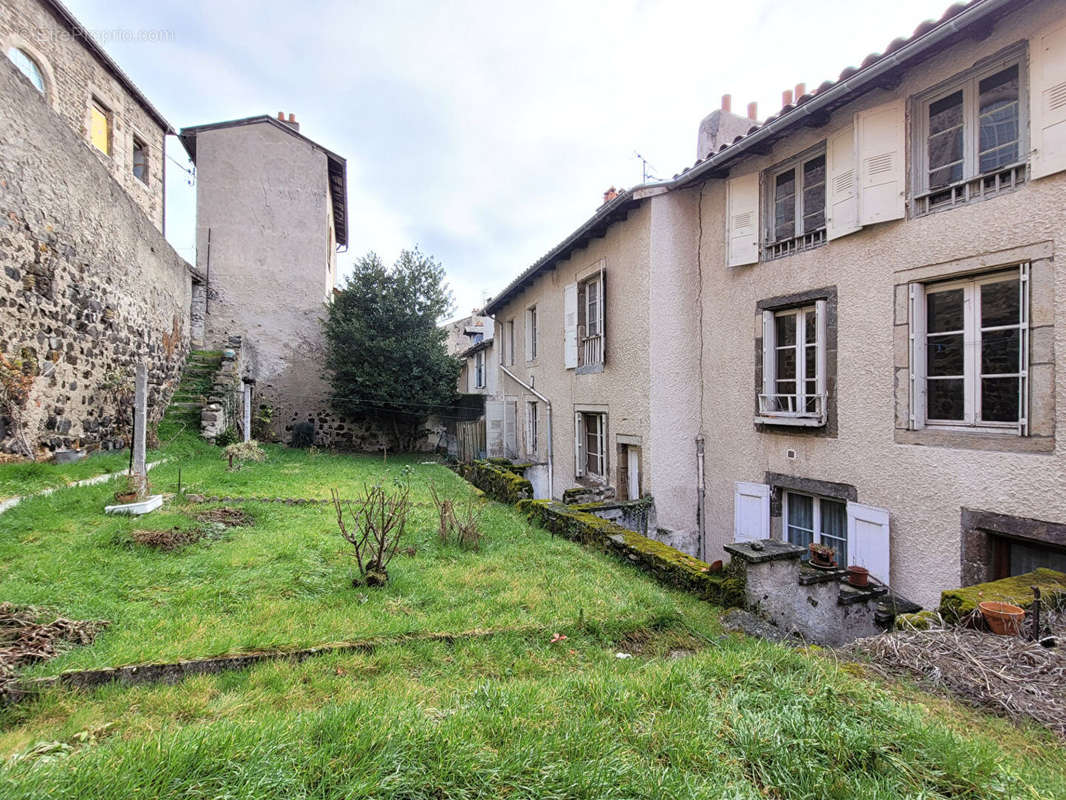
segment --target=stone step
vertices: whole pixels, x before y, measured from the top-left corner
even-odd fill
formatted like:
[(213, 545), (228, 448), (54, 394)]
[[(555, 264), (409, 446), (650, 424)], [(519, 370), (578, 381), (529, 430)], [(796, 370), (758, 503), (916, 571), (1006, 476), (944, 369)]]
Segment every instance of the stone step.
[(204, 404), (200, 402), (182, 401), (175, 401), (170, 404), (171, 407), (186, 408), (201, 408), (202, 410)]

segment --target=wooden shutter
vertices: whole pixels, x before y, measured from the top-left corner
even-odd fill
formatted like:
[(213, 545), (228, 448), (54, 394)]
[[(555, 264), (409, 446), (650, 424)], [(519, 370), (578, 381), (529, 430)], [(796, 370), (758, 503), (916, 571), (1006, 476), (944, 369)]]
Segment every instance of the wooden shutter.
[(533, 330), (535, 311), (532, 309), (526, 309), (524, 317), (524, 324), (523, 326), (525, 338), (525, 360), (529, 361), (533, 360)]
[(578, 339), (577, 335), (578, 317), (578, 289), (576, 283), (571, 283), (564, 287), (564, 368), (569, 369), (577, 368), (578, 363)]
[(476, 388), (476, 358), (468, 358), (466, 361), (466, 368), (468, 380), (467, 383), (468, 384), (467, 389), (469, 393), (474, 393)]
[(776, 364), (775, 319), (773, 311), (762, 311), (762, 318), (763, 335), (762, 346), (763, 361), (762, 368), (762, 393), (768, 395), (775, 394), (776, 376)]
[(910, 390), (909, 413), (910, 429), (915, 430), (924, 428), (926, 415), (926, 358), (927, 354), (926, 343), (926, 296), (924, 284), (912, 283), (909, 288), (909, 333), (910, 355)]
[(755, 263), (759, 260), (758, 232), (759, 228), (759, 174), (757, 172), (727, 180), (727, 241), (728, 247), (727, 266), (732, 267)]
[(852, 502), (848, 502), (846, 507), (847, 521), (847, 544), (849, 565), (859, 565), (869, 570), (872, 576), (886, 584), (890, 583), (890, 527), (888, 510)]
[(488, 457), (503, 457), (505, 446), (505, 426), (506, 404), (501, 400), (486, 400), (485, 404), (486, 436), (486, 452)]
[(770, 488), (767, 484), (737, 482), (735, 486), (734, 509), (734, 542), (751, 541), (770, 538)]
[(1066, 169), (1066, 23), (1034, 37), (1030, 44), (1031, 73), (1030, 78), (1030, 105), (1032, 146), (1031, 173), (1033, 178), (1043, 177)]
[(820, 405), (822, 420), (828, 417), (827, 380), (827, 300), (817, 300), (815, 304), (816, 326), (816, 393), (823, 398)]
[(859, 169), (858, 224), (867, 225), (905, 217), (905, 113), (903, 100), (899, 99), (855, 114), (857, 160)]
[(855, 134), (854, 125), (849, 125), (827, 138), (827, 239), (832, 240), (859, 230), (855, 148)]
[(583, 414), (577, 411), (575, 415), (574, 429), (575, 477), (582, 477), (585, 473), (585, 456)]
[(599, 272), (599, 301), (601, 348), (600, 359), (602, 364), (606, 364), (606, 339), (607, 317), (607, 294), (605, 281), (606, 277), (606, 270), (602, 266)]

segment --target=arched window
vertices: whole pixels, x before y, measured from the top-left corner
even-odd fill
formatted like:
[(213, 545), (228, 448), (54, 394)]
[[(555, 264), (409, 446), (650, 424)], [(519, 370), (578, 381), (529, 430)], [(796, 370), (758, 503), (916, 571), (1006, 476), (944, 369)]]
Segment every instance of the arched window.
[(10, 47), (7, 54), (9, 58), (14, 64), (31, 82), (43, 95), (45, 92), (45, 81), (43, 73), (39, 65), (33, 58), (20, 48), (14, 47)]

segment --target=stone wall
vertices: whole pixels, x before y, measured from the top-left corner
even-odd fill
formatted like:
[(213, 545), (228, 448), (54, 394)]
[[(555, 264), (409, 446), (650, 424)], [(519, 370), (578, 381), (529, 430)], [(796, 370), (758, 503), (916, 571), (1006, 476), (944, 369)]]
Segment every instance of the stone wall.
[(213, 378), (207, 401), (201, 413), (201, 435), (213, 444), (219, 435), (230, 428), (237, 430), (242, 428), (243, 401), (244, 383), (243, 379), (242, 340), (240, 336), (229, 337), (227, 348), (223, 350), (220, 366)]
[[(84, 33), (77, 35), (64, 26), (46, 3), (35, 0), (0, 0), (0, 46), (5, 54), (12, 46), (22, 50), (37, 63), (43, 74), (45, 85), (45, 100), (63, 119), (76, 136), (88, 143), (90, 107), (94, 99), (108, 111), (111, 119), (110, 153), (106, 154), (94, 148), (88, 151), (126, 191), (160, 231), (164, 229), (165, 128), (86, 46)], [(133, 140), (135, 136), (147, 146), (147, 181), (143, 181), (133, 174)]]
[[(157, 422), (177, 381), (188, 349), (191, 272), (144, 213), (84, 142), (5, 58), (0, 60), (0, 353), (23, 360), (35, 377), (28, 408), (28, 435), (49, 450), (81, 446), (109, 448), (122, 446), (127, 420), (116, 418), (118, 395), (108, 384), (132, 379), (134, 363), (144, 358), (149, 364), (149, 412)], [(14, 451), (16, 442), (9, 436), (0, 440), (0, 450)]]

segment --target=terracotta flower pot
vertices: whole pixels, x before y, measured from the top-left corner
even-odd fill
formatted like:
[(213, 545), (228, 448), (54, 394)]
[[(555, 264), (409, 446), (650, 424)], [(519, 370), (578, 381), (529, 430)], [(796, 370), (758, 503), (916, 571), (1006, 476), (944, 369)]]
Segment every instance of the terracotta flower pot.
[(983, 601), (978, 606), (984, 618), (993, 632), (999, 635), (1017, 635), (1020, 631), (1025, 612), (1021, 607), (1009, 603), (994, 601)]
[(863, 567), (856, 565), (851, 565), (847, 567), (848, 581), (852, 586), (859, 587), (866, 587), (869, 582), (869, 570)]

